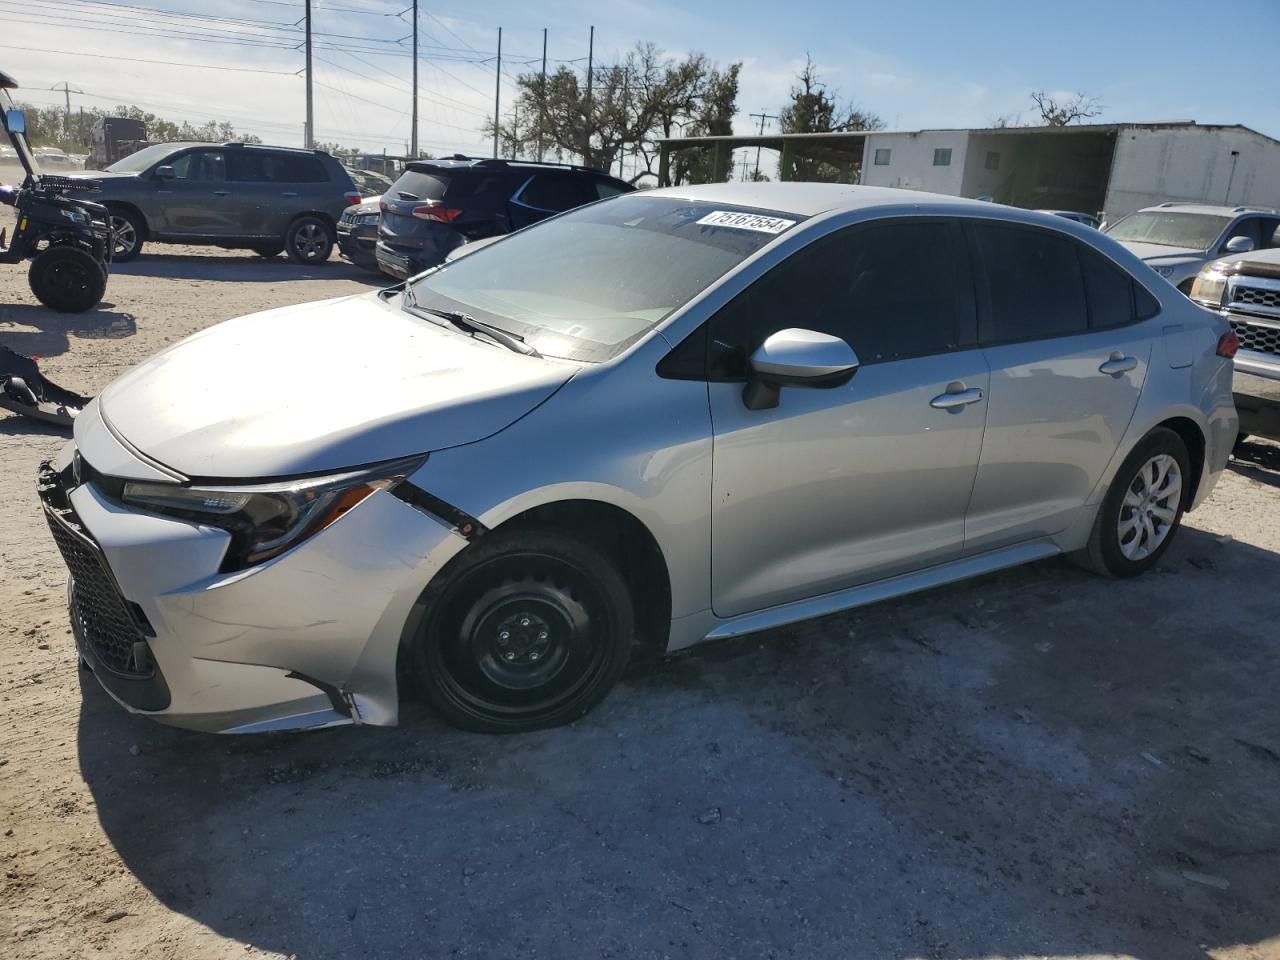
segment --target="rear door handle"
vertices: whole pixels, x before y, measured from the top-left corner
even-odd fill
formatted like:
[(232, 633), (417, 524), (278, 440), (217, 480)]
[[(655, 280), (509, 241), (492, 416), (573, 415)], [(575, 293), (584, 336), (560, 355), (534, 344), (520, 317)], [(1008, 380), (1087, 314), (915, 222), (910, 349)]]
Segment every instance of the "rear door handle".
[(298, 192), (294, 191), (287, 191), (280, 194), (284, 197), (291, 198), (295, 198), (299, 196)]
[(229, 196), (229, 190), (219, 190), (214, 192), (213, 196)]
[(983, 398), (983, 391), (979, 388), (970, 388), (954, 392), (946, 392), (935, 397), (930, 402), (930, 406), (937, 409), (948, 410), (955, 410), (974, 403), (980, 402)]
[(1117, 351), (1106, 361), (1099, 366), (1099, 371), (1104, 374), (1112, 376), (1117, 376), (1135, 369), (1139, 363), (1136, 358), (1124, 355)]

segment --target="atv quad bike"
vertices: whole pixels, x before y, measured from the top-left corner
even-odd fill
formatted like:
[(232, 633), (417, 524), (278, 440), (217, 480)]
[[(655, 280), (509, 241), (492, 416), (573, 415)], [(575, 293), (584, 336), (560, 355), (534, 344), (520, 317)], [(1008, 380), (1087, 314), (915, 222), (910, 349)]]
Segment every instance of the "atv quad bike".
[(0, 185), (0, 204), (16, 207), (17, 221), (13, 236), (6, 241), (5, 231), (0, 231), (0, 263), (19, 263), (31, 259), (28, 277), (32, 291), (43, 305), (60, 312), (84, 312), (99, 303), (105, 291), (112, 244), (109, 214), (105, 206), (65, 195), (70, 190), (94, 189), (94, 182), (42, 173), (25, 136), (25, 116), (15, 108), (10, 91), (18, 86), (10, 76), (0, 73), (0, 124), (17, 154), (26, 175), (20, 187)]

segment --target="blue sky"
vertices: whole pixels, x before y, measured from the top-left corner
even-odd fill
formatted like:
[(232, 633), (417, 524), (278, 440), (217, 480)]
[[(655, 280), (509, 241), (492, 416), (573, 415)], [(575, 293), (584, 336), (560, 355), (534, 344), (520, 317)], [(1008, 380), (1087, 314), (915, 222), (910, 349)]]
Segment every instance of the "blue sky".
[[(504, 100), (512, 94), (512, 77), (541, 53), (542, 28), (547, 26), (552, 61), (586, 57), (588, 26), (595, 24), (597, 60), (618, 56), (639, 40), (653, 40), (675, 54), (697, 49), (720, 62), (743, 61), (740, 130), (752, 125), (746, 114), (764, 108), (775, 114), (806, 51), (834, 90), (882, 116), (892, 128), (984, 125), (999, 115), (1030, 115), (1030, 89), (1095, 94), (1107, 107), (1100, 120), (1186, 119), (1243, 124), (1280, 138), (1280, 104), (1275, 76), (1280, 0), (1237, 0), (1219, 7), (1195, 2), (992, 0), (813, 0), (803, 3), (709, 0), (680, 4), (661, 0), (440, 2), (423, 2), (420, 137), (430, 150), (483, 150), (480, 126), (493, 109), (495, 28), (504, 27)], [(136, 102), (172, 119), (226, 117), (271, 142), (300, 143), (303, 106), (300, 52), (291, 48), (302, 37), (290, 24), (302, 15), (302, 0), (0, 0), (0, 64), (17, 75), (34, 102), (62, 102), (48, 87), (65, 80), (84, 93), (72, 95), (73, 106)], [(336, 36), (317, 37), (316, 136), (372, 149), (401, 150), (408, 135), (408, 57), (394, 42), (409, 30), (396, 15), (410, 0), (315, 0), (315, 31)], [(109, 60), (102, 55), (173, 61), (169, 64)]]

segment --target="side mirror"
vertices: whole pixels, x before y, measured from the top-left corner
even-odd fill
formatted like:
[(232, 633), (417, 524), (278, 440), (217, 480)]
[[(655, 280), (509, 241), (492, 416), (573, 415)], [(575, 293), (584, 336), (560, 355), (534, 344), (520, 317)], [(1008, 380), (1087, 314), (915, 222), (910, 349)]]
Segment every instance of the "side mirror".
[(165, 164), (157, 167), (154, 172), (154, 178), (161, 180), (171, 180), (177, 178), (173, 166)]
[(23, 111), (14, 109), (15, 110), (7, 110), (5, 114), (5, 124), (9, 132), (13, 134), (24, 134), (26, 130), (25, 115)]
[(1223, 249), (1229, 253), (1246, 253), (1251, 251), (1255, 248), (1255, 243), (1251, 238), (1244, 236), (1234, 236), (1228, 240)]
[(750, 357), (748, 381), (743, 394), (744, 405), (751, 410), (771, 409), (778, 405), (780, 387), (785, 386), (820, 388), (832, 388), (844, 385), (854, 376), (860, 364), (854, 349), (843, 339), (807, 329), (789, 328), (771, 334)]

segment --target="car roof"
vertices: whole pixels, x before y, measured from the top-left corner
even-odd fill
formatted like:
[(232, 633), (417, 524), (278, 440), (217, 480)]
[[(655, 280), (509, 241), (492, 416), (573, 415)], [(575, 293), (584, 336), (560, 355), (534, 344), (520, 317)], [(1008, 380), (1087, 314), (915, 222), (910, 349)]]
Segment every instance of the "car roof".
[(886, 206), (912, 205), (963, 212), (984, 212), (989, 216), (994, 208), (1026, 214), (1019, 208), (1006, 208), (987, 202), (927, 192), (894, 188), (806, 182), (733, 182), (727, 183), (662, 188), (644, 192), (642, 196), (662, 196), (768, 210), (808, 217), (836, 210), (853, 210)]
[(447, 157), (407, 161), (404, 169), (420, 172), (428, 172), (432, 170), (464, 170), (478, 168), (516, 172), (562, 172), (586, 175), (613, 180), (617, 179), (604, 171), (576, 165), (526, 160), (509, 160), (501, 158), (479, 158), (456, 155), (451, 157)]
[(1276, 210), (1269, 208), (1246, 206), (1235, 206), (1217, 205), (1189, 202), (1169, 202), (1144, 208), (1138, 212), (1148, 212), (1169, 211), (1201, 214), (1230, 217), (1252, 213), (1267, 214), (1276, 214)]

